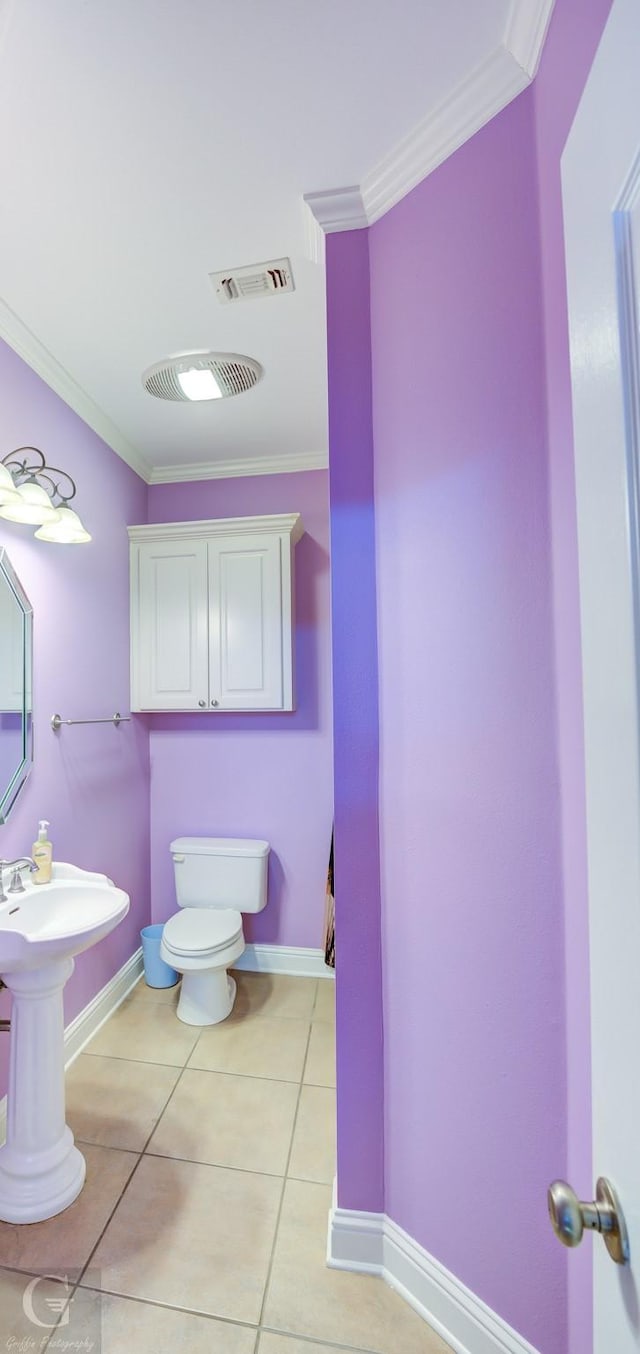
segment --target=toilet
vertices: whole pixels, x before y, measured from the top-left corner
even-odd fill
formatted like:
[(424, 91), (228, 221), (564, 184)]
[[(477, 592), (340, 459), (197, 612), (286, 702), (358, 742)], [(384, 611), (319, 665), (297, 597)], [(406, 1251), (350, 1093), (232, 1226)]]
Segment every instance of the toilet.
[(241, 914), (260, 912), (266, 906), (269, 845), (266, 841), (235, 838), (181, 837), (171, 843), (178, 911), (165, 924), (160, 947), (161, 959), (183, 975), (177, 1014), (184, 1023), (197, 1026), (212, 1025), (225, 1019), (232, 1012), (237, 986), (227, 970), (245, 949)]

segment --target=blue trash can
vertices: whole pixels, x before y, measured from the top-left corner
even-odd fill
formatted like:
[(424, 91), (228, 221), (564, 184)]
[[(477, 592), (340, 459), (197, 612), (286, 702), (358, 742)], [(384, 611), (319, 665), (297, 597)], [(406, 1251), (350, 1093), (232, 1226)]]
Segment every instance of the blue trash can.
[(178, 982), (179, 976), (178, 972), (164, 962), (160, 956), (160, 945), (163, 929), (163, 924), (153, 924), (141, 929), (141, 938), (143, 955), (144, 975), (147, 985), (154, 988), (165, 988), (173, 986)]

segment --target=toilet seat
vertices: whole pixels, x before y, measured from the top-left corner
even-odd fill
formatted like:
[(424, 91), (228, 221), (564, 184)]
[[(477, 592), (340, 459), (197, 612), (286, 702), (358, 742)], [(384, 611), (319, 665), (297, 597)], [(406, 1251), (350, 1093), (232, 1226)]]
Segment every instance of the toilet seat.
[(205, 908), (184, 908), (169, 919), (165, 925), (163, 933), (163, 942), (166, 948), (177, 956), (198, 957), (215, 954), (226, 950), (242, 937), (242, 917), (240, 913), (232, 909), (220, 910)]

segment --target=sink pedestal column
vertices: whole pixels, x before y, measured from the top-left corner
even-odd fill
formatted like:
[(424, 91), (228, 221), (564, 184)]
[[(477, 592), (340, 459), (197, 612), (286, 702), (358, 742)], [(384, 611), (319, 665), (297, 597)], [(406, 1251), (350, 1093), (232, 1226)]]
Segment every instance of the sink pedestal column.
[(81, 1191), (85, 1176), (85, 1160), (74, 1144), (73, 1135), (65, 1120), (63, 987), (74, 969), (73, 959), (64, 959), (42, 967), (4, 975), (4, 980), (12, 995), (10, 1065), (7, 1105), (7, 1139), (0, 1151), (0, 1220), (17, 1223), (33, 1223), (54, 1216), (70, 1205)]

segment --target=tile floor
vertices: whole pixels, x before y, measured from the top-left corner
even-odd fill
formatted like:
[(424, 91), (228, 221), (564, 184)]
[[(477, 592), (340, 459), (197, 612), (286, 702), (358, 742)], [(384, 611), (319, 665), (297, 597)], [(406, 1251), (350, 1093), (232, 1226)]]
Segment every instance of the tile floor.
[[(140, 983), (70, 1068), (67, 1081), (68, 1120), (87, 1161), (87, 1182), (79, 1199), (64, 1213), (44, 1223), (20, 1227), (0, 1223), (0, 1349), (81, 1348), (94, 1354), (181, 1354), (321, 1354), (352, 1350), (384, 1354), (450, 1354), (448, 1348), (388, 1286), (378, 1279), (327, 1269), (325, 1262), (327, 1219), (335, 1166), (335, 1078), (333, 984), (329, 981), (240, 973), (233, 1015), (221, 1025), (200, 1031), (182, 1024), (175, 1018), (176, 991), (153, 990)], [(38, 1316), (62, 1309), (58, 1331), (45, 1324), (36, 1332), (21, 1303), (28, 1276), (44, 1271), (71, 1276), (71, 1290), (53, 1280), (37, 1285)]]

